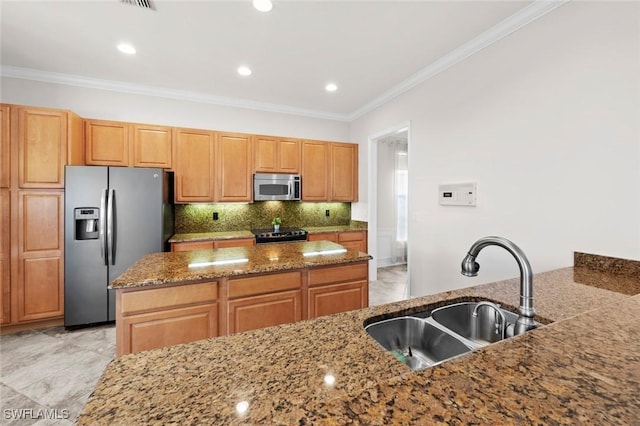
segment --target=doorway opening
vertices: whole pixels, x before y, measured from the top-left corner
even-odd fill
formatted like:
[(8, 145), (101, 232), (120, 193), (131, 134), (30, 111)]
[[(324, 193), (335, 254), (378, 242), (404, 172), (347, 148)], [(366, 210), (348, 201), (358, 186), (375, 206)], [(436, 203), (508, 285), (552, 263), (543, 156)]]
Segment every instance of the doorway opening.
[(371, 287), (370, 298), (371, 305), (407, 299), (410, 293), (409, 272), (410, 246), (409, 213), (409, 175), (410, 123), (403, 123), (369, 138), (369, 150), (370, 154), (369, 167), (369, 249), (374, 258), (370, 264)]

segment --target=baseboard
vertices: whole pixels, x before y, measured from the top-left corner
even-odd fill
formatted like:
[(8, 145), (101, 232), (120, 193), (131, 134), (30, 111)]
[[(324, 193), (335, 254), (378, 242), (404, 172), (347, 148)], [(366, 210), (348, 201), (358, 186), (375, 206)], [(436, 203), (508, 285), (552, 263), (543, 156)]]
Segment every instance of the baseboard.
[(15, 333), (28, 330), (33, 330), (57, 326), (62, 326), (64, 323), (64, 318), (60, 318), (56, 319), (53, 319), (37, 321), (26, 323), (22, 323), (6, 325), (0, 325), (0, 335), (12, 334)]

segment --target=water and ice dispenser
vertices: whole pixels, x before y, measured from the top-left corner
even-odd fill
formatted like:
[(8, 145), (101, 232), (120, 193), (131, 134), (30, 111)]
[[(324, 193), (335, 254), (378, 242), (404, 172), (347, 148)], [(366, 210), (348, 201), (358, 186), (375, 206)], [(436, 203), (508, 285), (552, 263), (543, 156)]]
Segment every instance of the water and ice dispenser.
[(99, 208), (74, 208), (75, 228), (75, 240), (90, 240), (99, 238)]

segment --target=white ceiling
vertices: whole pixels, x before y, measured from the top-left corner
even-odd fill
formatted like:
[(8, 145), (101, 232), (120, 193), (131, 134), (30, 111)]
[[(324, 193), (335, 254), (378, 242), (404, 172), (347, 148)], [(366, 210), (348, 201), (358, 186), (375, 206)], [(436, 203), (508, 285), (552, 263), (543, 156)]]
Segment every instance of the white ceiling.
[[(274, 9), (268, 13), (257, 12), (249, 1), (178, 1), (152, 0), (156, 10), (150, 10), (112, 0), (96, 1), (2, 1), (0, 5), (1, 62), (3, 75), (147, 93), (157, 93), (207, 102), (285, 111), (345, 120), (390, 97), (442, 59), (470, 41), (491, 33), (490, 29), (527, 9), (531, 1), (274, 1)], [(122, 40), (132, 43), (139, 53), (127, 57), (115, 49)], [(250, 77), (240, 77), (235, 70), (244, 63), (254, 70)], [(330, 81), (340, 86), (336, 93), (325, 92), (324, 87)]]

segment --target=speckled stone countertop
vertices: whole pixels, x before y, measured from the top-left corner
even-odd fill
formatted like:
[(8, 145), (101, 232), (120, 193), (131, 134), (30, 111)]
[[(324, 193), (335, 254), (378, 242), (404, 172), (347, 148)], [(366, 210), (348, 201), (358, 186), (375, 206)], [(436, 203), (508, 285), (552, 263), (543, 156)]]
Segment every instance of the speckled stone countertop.
[(328, 265), (365, 261), (371, 259), (368, 255), (329, 241), (315, 241), (313, 242), (291, 242), (284, 244), (266, 244), (250, 247), (227, 248), (207, 250), (197, 250), (182, 252), (165, 252), (148, 254), (144, 256), (111, 283), (109, 287), (115, 289), (191, 282), (240, 275), (265, 273), (269, 272), (307, 268)]
[[(490, 299), (512, 307), (518, 304), (519, 280), (513, 279), (305, 321), (123, 356), (110, 362), (76, 423), (83, 425), (144, 424), (439, 424), (638, 424), (640, 417), (640, 298), (582, 283), (620, 280), (620, 287), (637, 284), (638, 280), (578, 266), (534, 275), (534, 305), (539, 316), (555, 322), (522, 335), (494, 344), (421, 371), (412, 372), (366, 334), (362, 325), (376, 319), (418, 312), (455, 299)], [(244, 400), (248, 409), (241, 415), (235, 407)]]
[(366, 226), (355, 224), (349, 224), (351, 225), (334, 226), (312, 227), (305, 227), (304, 229), (310, 234), (326, 233), (335, 232), (358, 231), (365, 231), (367, 230)]
[(194, 233), (187, 233), (175, 234), (169, 239), (169, 243), (180, 242), (207, 241), (212, 240), (227, 240), (234, 239), (255, 238), (254, 234), (249, 231), (229, 231), (227, 232), (216, 232)]

